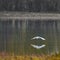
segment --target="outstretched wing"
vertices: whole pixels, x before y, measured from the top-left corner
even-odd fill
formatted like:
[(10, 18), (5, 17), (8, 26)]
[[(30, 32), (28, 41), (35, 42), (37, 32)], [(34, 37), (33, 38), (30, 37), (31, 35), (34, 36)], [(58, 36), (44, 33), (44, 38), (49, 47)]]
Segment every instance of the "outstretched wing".
[(45, 47), (47, 45), (42, 45), (40, 46), (31, 44), (31, 46), (37, 49), (39, 49)]
[(33, 36), (32, 40), (35, 39), (40, 39), (45, 40), (45, 38), (38, 36), (34, 37)]

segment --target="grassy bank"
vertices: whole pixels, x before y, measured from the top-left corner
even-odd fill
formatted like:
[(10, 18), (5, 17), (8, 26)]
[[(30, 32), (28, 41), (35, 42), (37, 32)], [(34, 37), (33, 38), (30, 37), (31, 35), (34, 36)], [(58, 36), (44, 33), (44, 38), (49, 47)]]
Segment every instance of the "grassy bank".
[(13, 54), (11, 55), (3, 53), (1, 54), (0, 55), (0, 60), (60, 60), (60, 54), (47, 55), (42, 54), (40, 55), (33, 55), (35, 54), (29, 55), (23, 55), (17, 56)]

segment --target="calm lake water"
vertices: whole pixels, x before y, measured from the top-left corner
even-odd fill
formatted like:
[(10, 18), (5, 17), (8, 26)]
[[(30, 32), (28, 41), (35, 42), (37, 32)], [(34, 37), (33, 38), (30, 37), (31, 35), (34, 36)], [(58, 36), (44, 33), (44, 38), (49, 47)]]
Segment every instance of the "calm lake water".
[[(42, 54), (40, 53), (48, 54), (58, 52), (56, 53), (60, 52), (60, 21), (58, 20), (44, 20), (46, 21), (42, 20), (44, 21), (38, 20), (16, 20), (14, 24), (13, 24), (12, 20), (5, 20), (7, 21), (2, 20), (4, 21), (0, 20), (0, 49), (1, 53), (3, 51), (10, 53), (14, 52), (16, 54)], [(31, 46), (31, 44), (37, 45), (41, 45), (40, 46), (44, 44), (46, 45), (46, 46), (40, 49), (37, 49)], [(45, 38), (47, 40), (43, 41), (42, 39), (36, 39), (32, 40), (33, 37), (35, 37), (38, 36)]]

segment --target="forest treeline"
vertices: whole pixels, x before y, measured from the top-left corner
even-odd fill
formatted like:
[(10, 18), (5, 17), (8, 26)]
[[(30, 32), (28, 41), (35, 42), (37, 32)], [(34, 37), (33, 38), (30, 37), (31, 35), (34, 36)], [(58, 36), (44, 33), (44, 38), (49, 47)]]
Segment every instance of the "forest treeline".
[(21, 11), (34, 12), (60, 12), (60, 0), (0, 0), (0, 11)]

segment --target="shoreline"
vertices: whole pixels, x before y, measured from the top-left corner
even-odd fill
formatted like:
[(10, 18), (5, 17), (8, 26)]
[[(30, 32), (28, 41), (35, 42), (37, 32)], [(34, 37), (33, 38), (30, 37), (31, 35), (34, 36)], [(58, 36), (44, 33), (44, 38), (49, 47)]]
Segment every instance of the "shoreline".
[(0, 19), (6, 20), (7, 19), (11, 19), (16, 20), (17, 19), (22, 20), (20, 19), (25, 20), (27, 20), (32, 19), (30, 20), (34, 19), (32, 20), (38, 20), (36, 19), (41, 20), (51, 20), (49, 19), (54, 20), (60, 20), (60, 14), (56, 13), (38, 13), (28, 12), (30, 13), (26, 12), (0, 12)]

